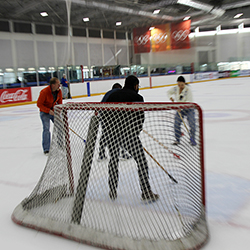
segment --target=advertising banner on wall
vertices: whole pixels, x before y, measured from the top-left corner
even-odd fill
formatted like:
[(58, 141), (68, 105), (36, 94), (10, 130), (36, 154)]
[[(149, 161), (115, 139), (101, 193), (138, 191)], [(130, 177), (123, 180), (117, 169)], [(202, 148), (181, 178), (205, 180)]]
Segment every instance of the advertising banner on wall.
[(157, 25), (151, 32), (151, 46), (152, 52), (164, 51), (172, 49), (171, 48), (170, 29), (170, 25), (168, 24), (163, 24), (161, 25)]
[(194, 76), (194, 81), (210, 80), (217, 79), (220, 77), (219, 72), (217, 71), (213, 71), (209, 72), (203, 72), (195, 73)]
[(190, 20), (179, 23), (156, 25), (150, 32), (149, 27), (140, 28), (136, 28), (133, 30), (134, 52), (135, 54), (140, 53), (149, 53), (150, 51), (155, 52), (178, 49), (186, 49), (190, 48), (190, 42), (189, 38), (190, 30), (191, 20)]
[(0, 92), (0, 105), (6, 105), (10, 104), (26, 102), (30, 102), (32, 101), (31, 88), (15, 88), (11, 89), (1, 89)]
[(189, 38), (190, 30), (191, 20), (189, 20), (179, 23), (175, 23), (171, 24), (171, 49), (186, 49), (190, 48), (190, 42)]
[(147, 28), (135, 28), (133, 31), (134, 50), (135, 53), (149, 53), (150, 51), (150, 32), (149, 27), (145, 27)]

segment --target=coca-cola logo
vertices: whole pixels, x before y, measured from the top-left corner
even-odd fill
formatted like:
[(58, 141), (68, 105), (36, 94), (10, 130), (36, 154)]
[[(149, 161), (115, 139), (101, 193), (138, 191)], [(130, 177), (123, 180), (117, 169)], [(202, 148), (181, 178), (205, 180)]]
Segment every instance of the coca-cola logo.
[(187, 38), (189, 34), (189, 30), (180, 30), (178, 31), (174, 31), (172, 34), (172, 38), (176, 41), (183, 41)]
[(0, 97), (0, 102), (4, 103), (9, 102), (17, 102), (24, 101), (28, 100), (28, 89), (19, 89), (15, 92), (11, 93), (7, 91), (3, 91)]

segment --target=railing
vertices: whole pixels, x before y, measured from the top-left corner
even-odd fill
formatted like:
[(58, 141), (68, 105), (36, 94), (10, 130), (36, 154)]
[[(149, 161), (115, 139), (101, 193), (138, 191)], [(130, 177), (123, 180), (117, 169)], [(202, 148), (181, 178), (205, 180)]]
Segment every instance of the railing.
[(60, 80), (65, 73), (70, 83), (74, 83), (86, 81), (104, 80), (125, 78), (127, 76), (131, 74), (137, 75), (139, 77), (143, 77), (163, 75), (184, 74), (189, 74), (197, 72), (224, 71), (250, 70), (250, 61), (237, 61), (235, 62), (226, 62), (202, 64), (193, 63), (180, 65), (161, 64), (159, 65), (134, 65), (128, 66), (124, 65), (106, 66), (94, 66), (90, 67), (84, 66), (75, 66), (69, 65), (62, 67), (41, 67), (37, 69), (33, 68), (27, 68), (5, 69), (5, 71), (0, 72), (0, 88), (15, 88), (35, 86), (41, 86), (48, 85), (51, 77), (58, 77)]

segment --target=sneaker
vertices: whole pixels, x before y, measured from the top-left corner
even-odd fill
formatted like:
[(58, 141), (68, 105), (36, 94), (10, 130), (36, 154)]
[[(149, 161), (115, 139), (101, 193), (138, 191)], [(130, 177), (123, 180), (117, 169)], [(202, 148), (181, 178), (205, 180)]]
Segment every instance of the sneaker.
[(154, 193), (150, 190), (149, 191), (143, 192), (142, 193), (141, 197), (143, 201), (154, 202), (159, 199), (159, 195)]
[(47, 157), (49, 155), (49, 151), (44, 151), (44, 153)]
[(99, 162), (101, 162), (107, 160), (107, 157), (105, 156), (99, 155), (98, 159), (96, 160)]
[(128, 160), (132, 158), (133, 157), (129, 154), (127, 153), (125, 153), (120, 156), (118, 157), (122, 160)]
[(110, 191), (109, 194), (110, 199), (114, 201), (117, 197), (117, 191), (116, 190), (114, 191)]
[(176, 141), (171, 144), (176, 146), (180, 144), (180, 142)]

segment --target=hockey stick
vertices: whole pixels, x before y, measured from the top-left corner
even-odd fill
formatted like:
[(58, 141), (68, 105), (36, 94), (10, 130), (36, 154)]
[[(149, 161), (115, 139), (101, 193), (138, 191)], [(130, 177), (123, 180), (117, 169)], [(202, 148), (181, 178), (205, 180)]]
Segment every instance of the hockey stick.
[(144, 151), (152, 158), (163, 171), (168, 175), (170, 179), (176, 183), (178, 183), (178, 181), (164, 169), (156, 159), (146, 150), (147, 149), (143, 147)]
[[(70, 127), (68, 125), (69, 130), (70, 130), (81, 139), (82, 139), (85, 144), (86, 142), (86, 140), (84, 139), (78, 134)], [(63, 122), (59, 116), (59, 120), (63, 125)]]
[(176, 158), (181, 159), (179, 158), (181, 157), (172, 151), (167, 147), (155, 138), (149, 133), (145, 130), (142, 131), (145, 133), (160, 145), (163, 147), (175, 156)]
[(86, 143), (86, 140), (84, 139), (72, 129), (69, 127), (68, 127), (71, 131), (81, 139), (85, 142), (83, 143)]
[(190, 137), (190, 139), (193, 145), (196, 145), (196, 143), (194, 139), (193, 139), (189, 130), (187, 127), (187, 126), (179, 110), (177, 110), (178, 113), (187, 131)]

